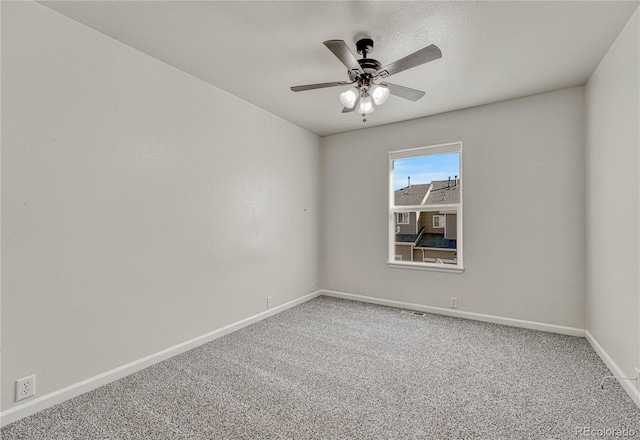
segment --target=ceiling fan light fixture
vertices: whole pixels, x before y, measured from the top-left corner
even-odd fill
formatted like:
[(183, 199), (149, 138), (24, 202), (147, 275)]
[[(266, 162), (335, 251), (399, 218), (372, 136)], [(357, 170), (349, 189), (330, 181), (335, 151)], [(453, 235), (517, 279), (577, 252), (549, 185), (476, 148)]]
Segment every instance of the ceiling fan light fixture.
[(340, 94), (340, 100), (343, 105), (347, 108), (353, 108), (353, 105), (354, 106), (359, 93), (358, 89), (354, 87)]
[(379, 85), (373, 85), (370, 92), (374, 102), (377, 105), (381, 105), (385, 103), (389, 96), (389, 88)]
[(358, 113), (362, 114), (362, 115), (371, 113), (375, 111), (375, 109), (373, 105), (371, 97), (368, 96), (361, 99), (358, 108)]
[[(387, 77), (441, 58), (443, 54), (438, 47), (432, 44), (383, 67), (379, 61), (368, 57), (373, 49), (373, 40), (364, 37), (356, 42), (357, 52), (363, 56), (361, 60), (356, 59), (346, 43), (342, 40), (328, 40), (323, 43), (347, 69), (348, 81), (338, 81), (304, 85), (291, 87), (292, 92), (296, 92), (357, 84), (339, 95), (340, 101), (344, 106), (342, 113), (350, 113), (356, 110), (363, 116), (363, 122), (366, 122), (366, 114), (374, 111), (375, 107), (385, 103), (390, 94), (415, 102), (423, 97), (425, 92), (386, 82)], [(384, 82), (375, 84), (381, 80)]]

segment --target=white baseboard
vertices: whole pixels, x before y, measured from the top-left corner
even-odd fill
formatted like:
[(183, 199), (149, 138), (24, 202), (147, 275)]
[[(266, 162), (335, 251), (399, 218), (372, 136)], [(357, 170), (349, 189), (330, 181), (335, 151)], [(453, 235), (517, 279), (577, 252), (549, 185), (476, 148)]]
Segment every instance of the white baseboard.
[[(587, 340), (612, 373), (614, 376), (628, 377), (624, 373), (592, 335), (589, 331), (585, 331), (585, 335)], [(640, 390), (636, 386), (634, 381), (620, 380), (618, 382), (636, 404), (640, 408)]]
[(437, 314), (468, 319), (530, 329), (581, 337), (585, 337), (585, 331), (582, 329), (557, 325), (497, 316), (436, 307), (385, 299), (327, 290), (321, 290), (320, 295), (328, 296), (358, 301), (382, 305)]
[[(623, 376), (622, 371), (588, 331), (576, 328), (475, 313), (442, 308), (327, 290), (319, 290), (229, 325), (108, 371), (14, 407), (0, 413), (0, 426), (5, 426), (13, 422), (92, 390), (167, 359), (192, 349), (291, 308), (321, 295), (401, 308), (506, 325), (575, 336), (586, 337), (596, 352), (614, 375)], [(631, 381), (619, 381), (636, 404), (640, 407), (640, 394)]]
[(9, 409), (0, 413), (0, 426), (5, 426), (20, 419), (92, 390), (177, 355), (209, 342), (298, 305), (321, 295), (319, 290), (229, 325), (155, 353), (74, 384)]

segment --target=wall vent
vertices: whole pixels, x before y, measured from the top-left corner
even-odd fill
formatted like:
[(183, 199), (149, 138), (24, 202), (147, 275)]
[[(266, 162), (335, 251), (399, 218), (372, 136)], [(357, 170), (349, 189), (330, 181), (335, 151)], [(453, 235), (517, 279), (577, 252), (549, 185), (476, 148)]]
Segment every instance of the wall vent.
[(419, 316), (425, 316), (426, 314), (426, 312), (417, 311), (413, 310), (401, 310), (401, 314), (407, 314)]

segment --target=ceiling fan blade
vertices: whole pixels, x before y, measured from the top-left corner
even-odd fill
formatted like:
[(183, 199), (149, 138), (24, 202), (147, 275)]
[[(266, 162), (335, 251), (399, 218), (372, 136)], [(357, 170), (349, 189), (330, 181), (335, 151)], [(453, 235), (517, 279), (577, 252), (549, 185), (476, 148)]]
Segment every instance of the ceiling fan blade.
[(353, 106), (351, 108), (345, 107), (343, 108), (342, 113), (347, 113), (355, 111), (359, 104), (361, 96), (358, 94)]
[(422, 98), (425, 94), (425, 92), (418, 90), (399, 85), (385, 82), (379, 84), (385, 86), (389, 89), (390, 94), (409, 100), (414, 102)]
[(351, 71), (355, 70), (360, 73), (364, 73), (360, 65), (355, 57), (348, 47), (346, 43), (342, 40), (329, 40), (324, 42), (324, 45)]
[(313, 84), (297, 86), (290, 87), (292, 91), (297, 92), (324, 88), (333, 87), (352, 84), (352, 82), (340, 81), (342, 82), (333, 82)]
[(378, 75), (382, 77), (386, 77), (434, 60), (441, 58), (442, 54), (439, 48), (433, 44), (415, 52), (384, 67), (377, 72)]

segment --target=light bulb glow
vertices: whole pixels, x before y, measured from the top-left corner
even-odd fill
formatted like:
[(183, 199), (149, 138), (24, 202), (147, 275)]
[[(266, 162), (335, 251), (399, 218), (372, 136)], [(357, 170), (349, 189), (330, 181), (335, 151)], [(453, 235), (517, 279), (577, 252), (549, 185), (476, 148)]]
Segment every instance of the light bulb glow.
[(374, 85), (371, 89), (371, 96), (376, 105), (382, 105), (388, 99), (389, 95), (389, 89), (386, 87), (378, 85)]
[(353, 107), (358, 96), (358, 91), (356, 88), (352, 88), (340, 94), (340, 100), (343, 105), (347, 108), (351, 108)]
[(361, 99), (358, 107), (358, 113), (362, 114), (366, 114), (371, 113), (375, 111), (370, 97), (366, 97)]

